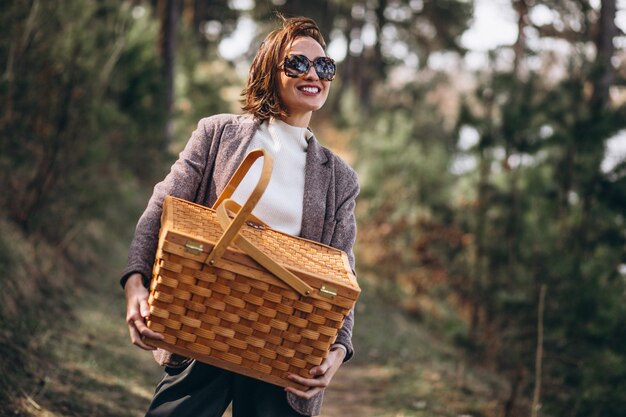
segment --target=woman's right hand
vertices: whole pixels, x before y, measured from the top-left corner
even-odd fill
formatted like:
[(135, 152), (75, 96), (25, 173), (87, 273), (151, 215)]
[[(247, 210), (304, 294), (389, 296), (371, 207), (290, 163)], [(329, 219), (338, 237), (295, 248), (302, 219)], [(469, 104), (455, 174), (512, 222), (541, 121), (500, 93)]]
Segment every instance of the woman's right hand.
[(163, 340), (163, 335), (151, 330), (146, 326), (145, 319), (149, 316), (148, 299), (149, 293), (143, 284), (143, 279), (142, 275), (138, 273), (134, 273), (128, 279), (124, 287), (126, 299), (127, 309), (126, 321), (129, 327), (130, 337), (133, 344), (145, 350), (154, 350), (157, 349), (142, 342), (141, 336), (158, 340)]

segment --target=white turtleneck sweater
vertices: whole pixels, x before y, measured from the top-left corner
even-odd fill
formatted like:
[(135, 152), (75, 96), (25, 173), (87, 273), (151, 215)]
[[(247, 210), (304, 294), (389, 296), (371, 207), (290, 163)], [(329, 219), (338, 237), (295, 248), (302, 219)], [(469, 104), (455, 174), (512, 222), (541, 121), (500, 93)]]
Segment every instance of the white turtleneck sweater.
[[(254, 215), (276, 230), (296, 236), (300, 235), (301, 230), (304, 190), (306, 155), (308, 140), (313, 134), (306, 128), (292, 126), (278, 119), (271, 119), (262, 123), (249, 144), (248, 152), (258, 148), (263, 148), (273, 157), (274, 163), (271, 179), (265, 192), (253, 211)], [(239, 204), (243, 204), (251, 193), (260, 176), (262, 160), (258, 159), (253, 165), (233, 194), (232, 198)]]
[[(270, 122), (264, 122), (260, 125), (247, 150), (248, 152), (258, 148), (263, 148), (271, 154), (274, 161), (273, 169), (270, 181), (266, 190), (253, 211), (254, 215), (276, 230), (296, 236), (300, 236), (303, 211), (306, 155), (308, 140), (313, 134), (307, 129), (289, 125), (279, 119), (270, 119)], [(259, 159), (253, 165), (233, 194), (232, 198), (240, 204), (244, 203), (254, 188), (260, 175), (263, 160)], [(340, 344), (333, 344), (330, 350), (341, 349), (347, 354), (347, 348)]]

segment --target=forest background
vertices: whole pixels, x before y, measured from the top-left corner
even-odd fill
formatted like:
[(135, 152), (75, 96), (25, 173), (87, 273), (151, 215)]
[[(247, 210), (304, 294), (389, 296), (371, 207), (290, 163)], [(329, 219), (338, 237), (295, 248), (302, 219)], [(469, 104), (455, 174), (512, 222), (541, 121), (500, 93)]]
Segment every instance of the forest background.
[[(622, 0), (408, 0), (213, 0), (1, 0), (0, 5), (0, 271), (0, 415), (141, 415), (159, 374), (147, 356), (137, 357), (125, 334), (123, 297), (117, 281), (135, 225), (155, 182), (162, 178), (201, 117), (222, 112), (239, 112), (239, 96), (260, 36), (278, 24), (274, 12), (313, 17), (330, 40), (329, 52), (340, 64), (326, 108), (314, 116), (313, 128), (319, 138), (349, 161), (360, 174), (362, 189), (358, 202), (358, 276), (364, 292), (357, 307), (356, 358), (345, 370), (355, 377), (337, 383), (368, 411), (343, 411), (343, 415), (444, 416), (621, 416), (626, 408), (626, 157), (626, 2)], [(481, 8), (517, 27), (508, 42), (479, 50), (468, 46), (468, 34)], [(498, 38), (501, 27), (497, 19), (482, 21), (481, 32)], [(249, 34), (250, 47), (237, 48), (242, 31)]]

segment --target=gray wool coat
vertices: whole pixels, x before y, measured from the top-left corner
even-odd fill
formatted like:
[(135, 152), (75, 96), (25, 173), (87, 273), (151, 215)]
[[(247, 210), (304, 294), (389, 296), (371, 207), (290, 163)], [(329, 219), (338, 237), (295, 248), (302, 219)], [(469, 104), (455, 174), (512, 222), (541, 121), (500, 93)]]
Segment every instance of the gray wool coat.
[[(245, 156), (248, 146), (260, 124), (258, 120), (249, 115), (222, 114), (200, 120), (198, 126), (165, 179), (156, 185), (146, 209), (138, 222), (129, 252), (129, 258), (120, 281), (123, 286), (130, 275), (136, 272), (141, 273), (147, 286), (151, 275), (158, 239), (163, 199), (167, 194), (211, 207)], [(323, 147), (312, 136), (307, 149), (301, 237), (319, 242), (342, 250), (348, 254), (350, 265), (354, 271), (353, 247), (356, 236), (356, 226), (354, 214), (355, 201), (359, 191), (358, 179), (355, 171), (329, 150)], [(299, 413), (307, 415), (319, 415), (323, 397), (323, 392), (309, 400), (305, 400), (288, 393), (289, 404)], [(337, 342), (345, 346), (347, 350), (346, 361), (353, 355), (352, 337), (353, 317), (352, 311), (346, 318), (337, 336)], [(162, 351), (154, 355), (162, 365), (174, 365), (171, 354)]]

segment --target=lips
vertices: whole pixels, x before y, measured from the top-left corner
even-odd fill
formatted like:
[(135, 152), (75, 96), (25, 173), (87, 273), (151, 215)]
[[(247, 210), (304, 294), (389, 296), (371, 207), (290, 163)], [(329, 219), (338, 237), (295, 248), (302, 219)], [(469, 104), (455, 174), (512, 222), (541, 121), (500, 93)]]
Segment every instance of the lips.
[(317, 94), (321, 92), (321, 90), (319, 87), (315, 86), (300, 86), (299, 88), (298, 86), (298, 90), (308, 94)]

